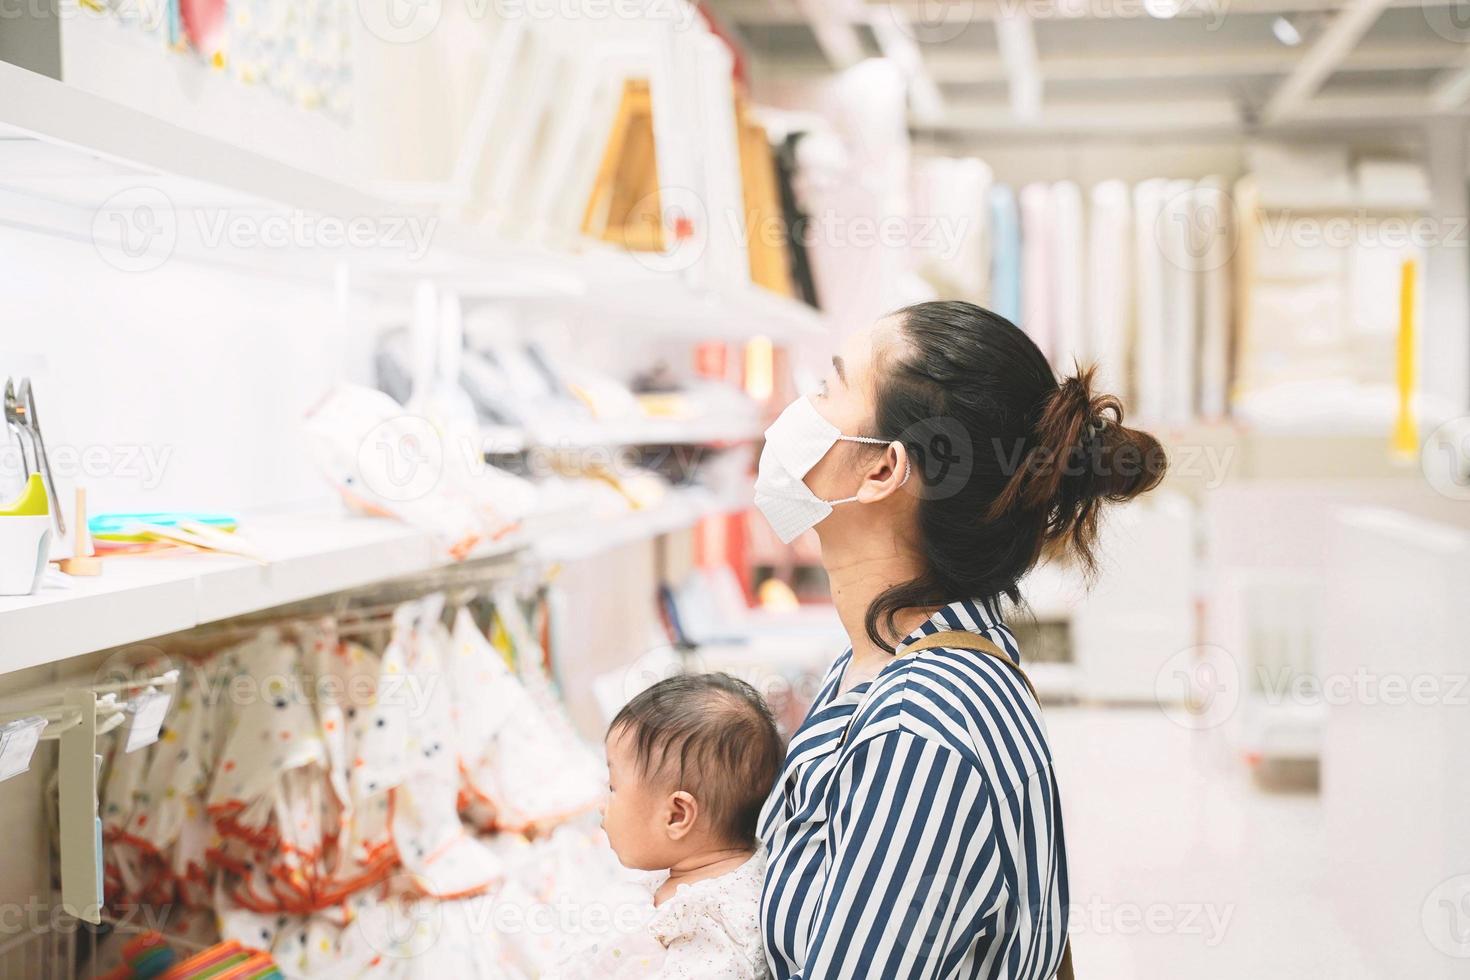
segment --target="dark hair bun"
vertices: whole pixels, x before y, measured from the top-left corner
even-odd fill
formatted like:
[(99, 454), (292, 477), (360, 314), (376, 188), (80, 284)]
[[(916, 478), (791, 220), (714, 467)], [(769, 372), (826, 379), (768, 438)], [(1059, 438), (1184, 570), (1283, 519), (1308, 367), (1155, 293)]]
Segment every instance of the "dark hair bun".
[(890, 649), (900, 635), (896, 617), (905, 610), (934, 608), (959, 598), (1004, 597), (1019, 604), (1021, 578), (1046, 554), (1070, 555), (1092, 569), (1100, 510), (1105, 502), (1128, 500), (1159, 484), (1167, 465), (1162, 448), (1150, 434), (1124, 427), (1121, 401), (1093, 391), (1093, 370), (1079, 371), (1059, 384), (1051, 364), (1032, 339), (1004, 317), (966, 302), (921, 303), (898, 311), (899, 333), (874, 357), (878, 369), (873, 436), (906, 443), (921, 490), (917, 516), (918, 543), (926, 563), (920, 575), (896, 584), (875, 599), (866, 615), (866, 632), (875, 645)]
[(1014, 508), (1045, 514), (1045, 531), (1041, 545), (1047, 554), (1074, 558), (1089, 570), (1093, 567), (1099, 510), (1104, 502), (1125, 502), (1158, 486), (1166, 472), (1167, 460), (1161, 444), (1148, 432), (1123, 426), (1124, 410), (1118, 397), (1093, 392), (1094, 366), (1066, 377), (1043, 404), (1036, 424), (1034, 445), (989, 510), (992, 518)]

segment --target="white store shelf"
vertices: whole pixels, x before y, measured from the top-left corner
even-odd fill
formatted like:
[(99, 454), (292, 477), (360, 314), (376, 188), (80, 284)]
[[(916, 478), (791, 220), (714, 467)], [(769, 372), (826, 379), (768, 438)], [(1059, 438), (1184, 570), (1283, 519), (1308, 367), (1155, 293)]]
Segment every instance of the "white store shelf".
[(596, 446), (681, 445), (690, 446), (750, 442), (761, 436), (762, 427), (758, 419), (714, 418), (679, 420), (650, 418), (621, 420), (591, 421), (582, 424), (564, 425), (533, 432), (529, 439), (533, 444), (553, 449), (565, 449)]
[(596, 517), (538, 536), (531, 544), (531, 551), (544, 561), (567, 562), (585, 559), (642, 540), (646, 540), (691, 527), (703, 518), (742, 510), (750, 506), (750, 494), (722, 496), (700, 488), (670, 491), (658, 504), (645, 509), (632, 511), (612, 519)]
[[(353, 266), (353, 283), (407, 296), (418, 279), (433, 278), (466, 292), (540, 303), (577, 316), (592, 315), (626, 330), (701, 340), (766, 335), (778, 340), (824, 330), (821, 314), (802, 303), (754, 286), (707, 288), (693, 284), (682, 270), (656, 270), (633, 254), (589, 240), (567, 250), (508, 238), (487, 229), (448, 221), (421, 208), (386, 199), (348, 181), (294, 167), (264, 153), (191, 130), (48, 77), (0, 61), (0, 224), (102, 245), (110, 228), (96, 220), (118, 193), (158, 192), (167, 203), (165, 221), (177, 237), (169, 257), (331, 284), (338, 264), (347, 260)], [(413, 220), (430, 230), (423, 255), (396, 248), (229, 246), (199, 232), (212, 225), (199, 217), (233, 209), (262, 218), (270, 209), (349, 221), (381, 218), (385, 229)]]
[(177, 553), (107, 557), (103, 572), (97, 577), (69, 577), (50, 571), (36, 595), (0, 598), (0, 673), (57, 661), (84, 653), (140, 641), (221, 619), (433, 568), (446, 563), (430, 537), (395, 521), (326, 514), (255, 518), (242, 522), (242, 535), (270, 561), (267, 566), (236, 556)]
[[(236, 556), (176, 552), (108, 557), (100, 577), (70, 577), (51, 570), (36, 595), (0, 598), (0, 674), (181, 631), (205, 624), (453, 564), (429, 536), (397, 521), (329, 513), (310, 513), (242, 519), (241, 535), (269, 561), (264, 565)], [(705, 516), (741, 509), (749, 500), (716, 495), (703, 489), (671, 491), (659, 505), (619, 516), (596, 518), (486, 544), (468, 557), (471, 561), (524, 555), (539, 561), (571, 561), (689, 527)]]

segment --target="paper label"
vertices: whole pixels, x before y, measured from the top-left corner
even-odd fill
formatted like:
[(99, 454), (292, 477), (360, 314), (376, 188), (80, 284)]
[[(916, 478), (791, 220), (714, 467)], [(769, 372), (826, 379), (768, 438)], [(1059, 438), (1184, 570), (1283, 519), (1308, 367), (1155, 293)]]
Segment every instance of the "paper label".
[(46, 720), (38, 717), (17, 720), (0, 726), (0, 782), (28, 771), (32, 757), (46, 726)]
[(131, 753), (152, 744), (157, 740), (171, 700), (170, 694), (159, 691), (150, 691), (141, 695), (131, 703), (132, 719), (127, 735), (124, 752)]

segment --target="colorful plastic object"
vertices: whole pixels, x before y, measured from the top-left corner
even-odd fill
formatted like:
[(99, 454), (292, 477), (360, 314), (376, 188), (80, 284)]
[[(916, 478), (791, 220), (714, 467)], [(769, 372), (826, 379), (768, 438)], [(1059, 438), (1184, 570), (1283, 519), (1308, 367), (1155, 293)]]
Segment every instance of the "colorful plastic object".
[(156, 512), (152, 513), (121, 513), (97, 515), (89, 520), (88, 525), (92, 538), (97, 541), (126, 542), (140, 543), (154, 541), (155, 537), (144, 529), (149, 526), (171, 528), (186, 524), (200, 524), (225, 532), (234, 532), (238, 525), (237, 519), (230, 515), (186, 512)]

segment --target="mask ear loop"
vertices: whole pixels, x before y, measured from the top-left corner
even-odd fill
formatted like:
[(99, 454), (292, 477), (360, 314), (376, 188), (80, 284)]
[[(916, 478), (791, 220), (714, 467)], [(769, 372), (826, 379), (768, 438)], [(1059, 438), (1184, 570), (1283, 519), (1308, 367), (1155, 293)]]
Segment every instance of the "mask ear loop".
[[(893, 441), (870, 437), (839, 435), (838, 440), (874, 445), (891, 445)], [(858, 496), (852, 496), (847, 498), (843, 498), (824, 502), (831, 506), (858, 501)], [(900, 484), (900, 488), (906, 484), (911, 474), (911, 462), (906, 456), (904, 477)]]

